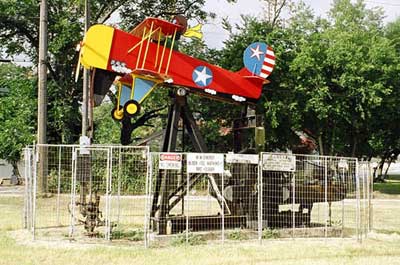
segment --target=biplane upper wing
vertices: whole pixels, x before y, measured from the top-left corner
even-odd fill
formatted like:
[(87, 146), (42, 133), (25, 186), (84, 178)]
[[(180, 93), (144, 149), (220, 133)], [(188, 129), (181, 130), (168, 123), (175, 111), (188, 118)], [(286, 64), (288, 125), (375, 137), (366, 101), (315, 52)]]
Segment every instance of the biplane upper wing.
[(157, 39), (158, 38), (158, 34), (161, 33), (161, 36), (171, 36), (173, 35), (175, 31), (180, 32), (184, 30), (184, 27), (181, 25), (173, 23), (158, 18), (154, 18), (151, 17), (147, 18), (138, 25), (132, 30), (131, 29), (130, 34), (140, 38), (152, 31), (155, 33), (153, 37), (153, 39)]

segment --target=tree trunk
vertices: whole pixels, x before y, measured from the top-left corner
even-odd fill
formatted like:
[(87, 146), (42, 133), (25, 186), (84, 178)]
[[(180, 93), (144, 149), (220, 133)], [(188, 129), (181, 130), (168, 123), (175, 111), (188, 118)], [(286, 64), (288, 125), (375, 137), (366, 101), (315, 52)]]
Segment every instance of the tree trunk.
[(358, 140), (356, 135), (354, 135), (353, 138), (353, 143), (352, 148), (351, 157), (355, 157), (357, 149), (357, 140)]
[(16, 185), (20, 184), (20, 182), (21, 176), (20, 176), (17, 164), (17, 162), (11, 162), (11, 164), (13, 168), (13, 170), (11, 178), (11, 184)]
[(393, 161), (393, 158), (390, 158), (388, 162), (388, 165), (386, 169), (384, 175), (383, 173), (382, 179), (387, 179), (388, 177), (387, 178), (388, 171), (390, 166)]
[(324, 155), (324, 151), (323, 142), (322, 135), (321, 133), (318, 137), (318, 141), (319, 151), (320, 155)]

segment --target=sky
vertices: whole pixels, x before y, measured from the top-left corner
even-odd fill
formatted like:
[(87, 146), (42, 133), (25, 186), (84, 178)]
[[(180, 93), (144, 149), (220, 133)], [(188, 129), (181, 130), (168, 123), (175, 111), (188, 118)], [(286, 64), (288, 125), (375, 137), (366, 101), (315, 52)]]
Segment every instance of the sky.
[[(228, 32), (222, 29), (221, 22), (223, 17), (228, 17), (228, 18), (232, 25), (241, 23), (241, 14), (257, 16), (263, 17), (263, 3), (259, 0), (238, 0), (236, 3), (232, 4), (227, 3), (226, 0), (206, 0), (205, 11), (211, 11), (217, 14), (217, 18), (203, 26), (204, 39), (208, 46), (219, 49), (223, 47), (223, 41), (228, 38)], [(384, 22), (389, 22), (400, 16), (400, 0), (373, 0), (369, 1), (365, 0), (366, 4), (368, 8), (371, 8), (379, 6), (384, 9), (386, 17)], [(316, 15), (324, 17), (329, 10), (333, 0), (302, 0), (313, 9)]]

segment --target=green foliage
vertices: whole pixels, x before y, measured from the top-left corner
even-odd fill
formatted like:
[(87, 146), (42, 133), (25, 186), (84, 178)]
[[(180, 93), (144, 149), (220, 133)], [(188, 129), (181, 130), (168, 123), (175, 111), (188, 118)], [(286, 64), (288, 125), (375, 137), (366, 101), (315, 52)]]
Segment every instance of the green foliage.
[(120, 143), (120, 128), (119, 124), (112, 119), (111, 115), (111, 111), (114, 107), (114, 103), (108, 102), (109, 103), (104, 103), (100, 106), (94, 109), (94, 143), (98, 144), (115, 143)]
[(189, 233), (187, 239), (185, 233), (181, 233), (172, 238), (171, 243), (172, 246), (178, 246), (185, 245), (187, 244), (192, 246), (197, 245), (201, 245), (206, 243), (206, 239), (203, 236), (192, 233)]
[(247, 45), (255, 41), (263, 41), (273, 46), (277, 58), (275, 70), (269, 78), (271, 83), (265, 86), (265, 92), (257, 107), (258, 113), (265, 113), (267, 144), (267, 150), (284, 150), (298, 144), (299, 140), (293, 131), (306, 129), (317, 140), (320, 154), (370, 157), (398, 150), (399, 118), (399, 94), (399, 54), (396, 39), (398, 35), (396, 22), (388, 26), (386, 32), (383, 26), (381, 10), (368, 10), (362, 0), (354, 4), (347, 0), (339, 0), (334, 3), (327, 19), (316, 18), (308, 7), (300, 3), (295, 7), (286, 28), (252, 18), (244, 17), (244, 26), (238, 28), (237, 33), (231, 35), (221, 55), (222, 66), (236, 70), (242, 67), (241, 59), (237, 54), (241, 53)]
[(233, 240), (246, 240), (248, 239), (248, 235), (240, 229), (235, 229), (235, 230), (228, 233), (228, 239)]
[(71, 185), (72, 179), (71, 172), (66, 170), (60, 170), (60, 173), (58, 170), (52, 169), (48, 175), (47, 178), (47, 188), (48, 192), (55, 193), (59, 192), (58, 191), (58, 186), (60, 186), (60, 193), (70, 193), (71, 191)]
[(275, 239), (280, 237), (280, 234), (278, 230), (274, 229), (266, 228), (267, 229), (263, 229), (262, 234), (262, 239)]
[[(73, 143), (77, 141), (81, 131), (81, 122), (79, 109), (82, 98), (82, 89), (81, 82), (74, 83), (74, 75), (78, 55), (75, 48), (83, 36), (83, 25), (82, 20), (85, 2), (73, 0), (71, 1), (53, 0), (48, 2), (48, 47), (49, 53), (47, 66), (49, 70), (48, 91), (48, 142), (53, 143)], [(187, 0), (171, 1), (166, 0), (150, 1), (114, 1), (96, 0), (90, 2), (91, 24), (104, 23), (114, 14), (118, 11), (122, 20), (120, 26), (131, 29), (148, 16), (171, 19), (174, 14), (183, 14), (190, 18), (195, 18), (204, 21), (209, 14), (201, 9), (205, 1), (191, 1)], [(24, 54), (29, 57), (33, 64), (37, 64), (39, 35), (38, 29), (39, 17), (39, 2), (35, 1), (0, 1), (0, 26), (2, 30), (0, 34), (0, 49), (10, 57), (16, 55)], [(110, 133), (108, 139), (106, 132), (102, 131), (97, 142), (108, 143), (117, 141), (116, 133)], [(111, 125), (103, 122), (99, 127)]]
[(34, 140), (36, 100), (34, 80), (27, 69), (22, 68), (11, 65), (0, 65), (0, 86), (1, 90), (6, 92), (0, 98), (0, 157), (14, 165), (20, 160), (22, 149), (27, 145), (32, 144)]
[(144, 238), (144, 234), (143, 230), (138, 229), (136, 230), (129, 230), (114, 228), (111, 234), (111, 240), (121, 240), (138, 241), (142, 241)]

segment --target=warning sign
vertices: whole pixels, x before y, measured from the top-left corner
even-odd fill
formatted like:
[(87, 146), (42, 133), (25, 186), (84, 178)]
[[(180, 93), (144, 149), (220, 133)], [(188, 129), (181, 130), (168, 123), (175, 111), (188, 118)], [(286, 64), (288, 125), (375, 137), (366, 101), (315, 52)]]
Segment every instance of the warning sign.
[(263, 170), (268, 171), (275, 171), (290, 172), (294, 172), (296, 169), (296, 158), (294, 155), (286, 154), (263, 154), (262, 157), (262, 166)]
[(181, 170), (182, 166), (182, 154), (174, 153), (160, 153), (159, 156), (159, 169), (179, 170)]
[(209, 173), (222, 174), (224, 171), (224, 155), (222, 154), (218, 154), (188, 153), (187, 156), (187, 172), (190, 173)]
[(259, 160), (259, 156), (258, 155), (248, 154), (227, 154), (226, 157), (226, 162), (228, 163), (232, 163), (249, 164), (258, 164)]

